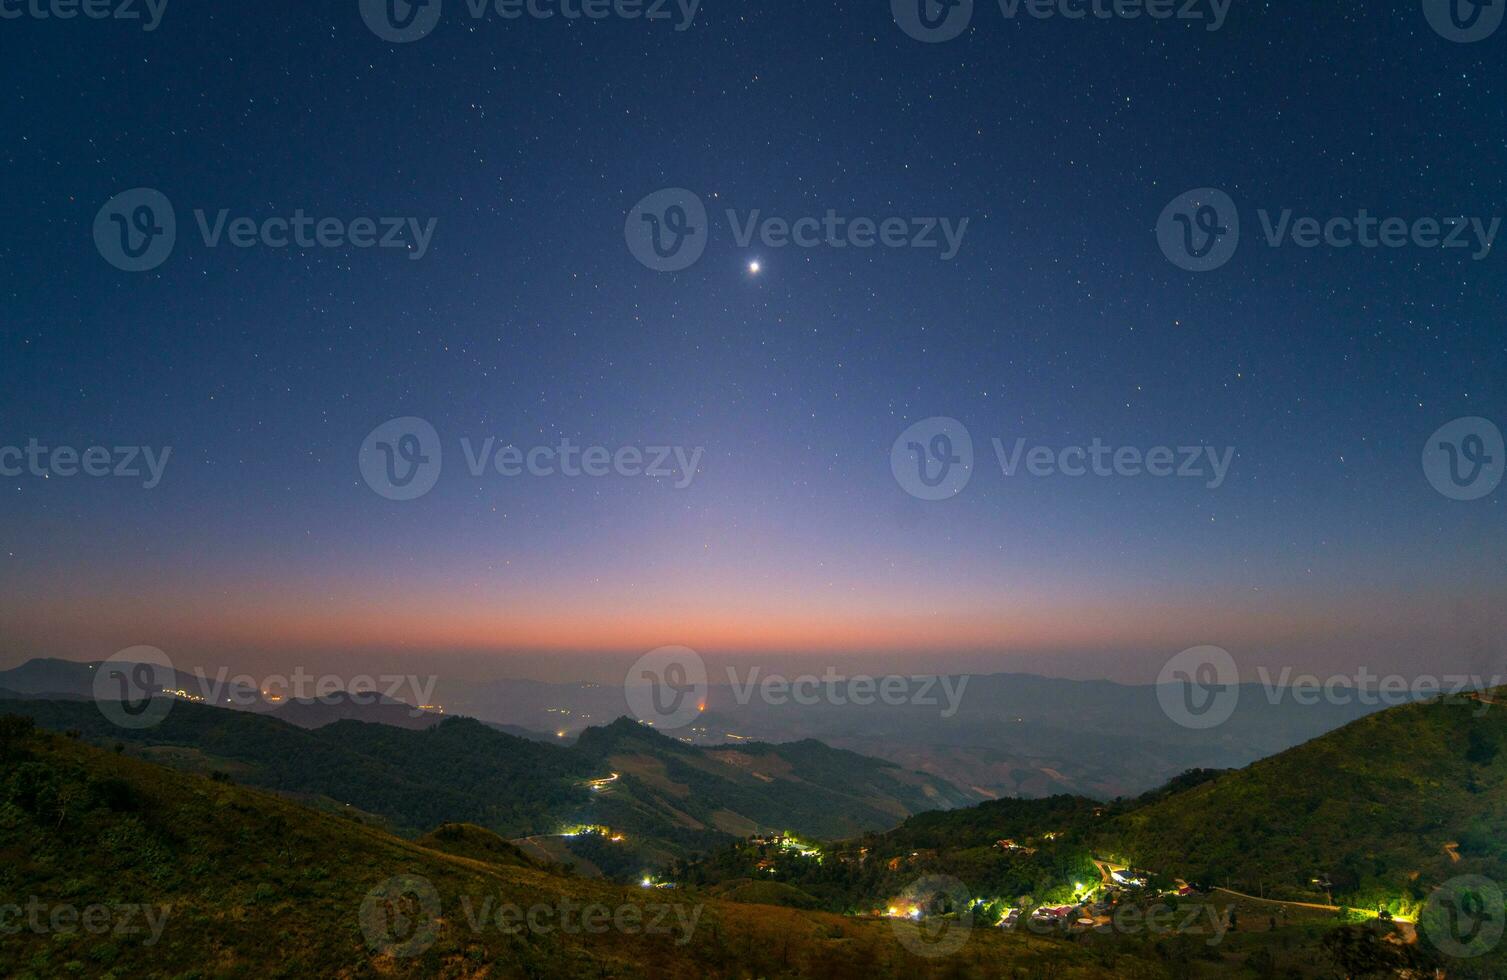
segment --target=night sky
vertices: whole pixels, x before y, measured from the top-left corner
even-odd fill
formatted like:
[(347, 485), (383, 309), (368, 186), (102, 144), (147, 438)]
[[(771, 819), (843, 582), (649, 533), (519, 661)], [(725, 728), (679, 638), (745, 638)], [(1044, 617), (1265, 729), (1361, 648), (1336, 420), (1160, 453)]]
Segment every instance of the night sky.
[[(119, 478), (0, 476), (0, 667), (40, 654), (93, 659), (139, 643), (163, 647), (181, 663), (222, 656), (284, 665), (353, 656), (427, 656), (497, 676), (622, 676), (609, 657), (674, 642), (722, 655), (1149, 680), (1177, 649), (1212, 642), (1253, 663), (1332, 670), (1502, 667), (1504, 490), (1467, 502), (1436, 492), (1419, 461), (1432, 432), (1462, 416), (1507, 423), (1507, 248), (1475, 260), (1470, 250), (1268, 247), (1256, 211), (1318, 216), (1507, 216), (1507, 28), (1479, 44), (1452, 43), (1431, 28), (1417, 0), (1233, 3), (1221, 31), (1197, 21), (1009, 19), (983, 0), (961, 38), (924, 45), (897, 28), (886, 0), (704, 1), (688, 31), (645, 21), (475, 20), (454, 0), (425, 39), (393, 45), (366, 28), (356, 3), (173, 3), (154, 32), (111, 20), (0, 19), (0, 214), (0, 445), (173, 447), (159, 487)], [(704, 447), (695, 480), (470, 476), (460, 438), (504, 444)], [(960, 250), (740, 247), (723, 213), (937, 217), (970, 221)], [(1228, 480), (1004, 476), (989, 444), (1235, 447)], [(206, 247), (191, 213), (286, 217), (300, 208), (312, 216), (436, 219), (427, 254), (390, 249)], [(1240, 250), (1215, 272), (1185, 272), (1162, 255), (1155, 228), (1169, 200), (1205, 186), (1228, 192), (1242, 213)], [(906, 427), (936, 415), (961, 421), (978, 451), (967, 489), (940, 503), (910, 497), (890, 473), (891, 446)], [(107, 200), (137, 186), (161, 190), (177, 211), (178, 244), (159, 269), (124, 273), (101, 258), (90, 229)], [(442, 437), (445, 470), (431, 493), (405, 503), (372, 492), (356, 461), (369, 431), (406, 415), (428, 420)], [(625, 244), (625, 217), (646, 194), (689, 188), (712, 212), (705, 256), (680, 273), (646, 269)]]

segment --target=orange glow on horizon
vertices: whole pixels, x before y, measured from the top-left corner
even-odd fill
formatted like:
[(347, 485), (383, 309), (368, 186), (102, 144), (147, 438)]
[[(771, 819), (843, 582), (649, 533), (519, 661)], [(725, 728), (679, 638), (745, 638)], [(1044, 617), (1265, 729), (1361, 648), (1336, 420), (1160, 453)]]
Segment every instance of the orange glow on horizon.
[(112, 649), (143, 642), (169, 649), (204, 644), (327, 650), (370, 648), (496, 652), (515, 650), (574, 652), (645, 650), (672, 643), (724, 654), (797, 652), (926, 654), (935, 652), (1153, 648), (1178, 649), (1208, 641), (1232, 648), (1247, 644), (1316, 644), (1334, 638), (1382, 637), (1430, 619), (1422, 610), (1441, 600), (1457, 607), (1460, 595), (1442, 599), (1412, 595), (1381, 603), (1376, 597), (1342, 599), (1269, 595), (1167, 606), (1126, 598), (1081, 602), (1046, 597), (917, 596), (906, 606), (881, 595), (844, 594), (840, 599), (748, 596), (692, 604), (669, 595), (596, 595), (574, 602), (555, 595), (515, 595), (494, 602), (408, 590), (399, 595), (372, 595), (371, 591), (321, 594), (291, 588), (212, 595), (192, 594), (145, 599), (112, 595), (55, 594), (0, 606), (0, 626), (19, 637), (70, 634), (89, 635)]

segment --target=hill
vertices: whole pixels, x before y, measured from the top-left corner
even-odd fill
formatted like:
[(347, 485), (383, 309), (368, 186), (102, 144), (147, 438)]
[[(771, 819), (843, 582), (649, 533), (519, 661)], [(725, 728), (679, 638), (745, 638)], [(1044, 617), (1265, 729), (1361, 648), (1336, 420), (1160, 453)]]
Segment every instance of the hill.
[[(924, 876), (946, 876), (963, 883), (969, 897), (990, 910), (1073, 905), (1072, 917), (1104, 922), (1123, 910), (1182, 905), (1189, 914), (1256, 924), (1218, 939), (1227, 967), (1245, 966), (1259, 976), (1279, 967), (1295, 976), (1363, 975), (1365, 964), (1391, 964), (1378, 975), (1397, 976), (1400, 969), (1442, 969), (1450, 978), (1507, 976), (1507, 950), (1492, 941), (1507, 918), (1496, 883), (1507, 879), (1507, 717), (1498, 701), (1437, 699), (1377, 713), (1236, 772), (1192, 771), (1141, 798), (1103, 803), (1078, 796), (993, 801), (967, 808), (914, 815), (892, 830), (826, 845), (762, 838), (742, 841), (679, 869), (685, 886), (737, 899), (750, 879), (811, 895), (824, 910), (851, 912), (905, 903), (906, 884)], [(1456, 914), (1476, 908), (1482, 913), (1458, 921), (1479, 926), (1482, 959), (1452, 957)], [(1130, 868), (1130, 884), (1114, 881), (1110, 871)]]
[[(926, 773), (966, 792), (969, 802), (998, 797), (1078, 795), (1104, 799), (1146, 792), (1190, 769), (1239, 767), (1292, 747), (1376, 710), (1352, 698), (1348, 704), (1301, 705), (1286, 697), (1273, 702), (1259, 684), (1246, 685), (1234, 716), (1215, 733), (1188, 730), (1164, 715), (1154, 687), (1009, 674), (921, 679), (914, 704), (772, 703), (729, 684), (712, 683), (707, 694), (708, 709), (695, 726), (674, 734), (699, 745), (741, 747), (753, 742), (784, 744), (807, 740), (893, 762), (904, 770)], [(519, 736), (562, 746), (590, 726), (601, 726), (625, 713), (622, 685), (452, 678), (439, 681), (427, 699), (444, 705), (445, 717), (472, 717)], [(402, 703), (341, 695), (298, 702), (271, 702), (254, 689), (226, 687), (229, 675), (176, 672), (176, 687), (223, 708), (275, 713), (298, 726), (316, 728), (340, 719), (426, 728), (437, 719)], [(0, 673), (0, 686), (34, 697), (92, 697), (93, 664), (38, 659)]]
[(249, 789), (127, 758), (54, 734), (29, 732), (20, 720), (0, 718), (0, 880), (7, 894), (26, 896), (18, 928), (0, 947), (0, 974), (24, 979), (62, 976), (635, 977), (998, 977), (1170, 977), (1165, 965), (1126, 953), (1105, 958), (1056, 940), (977, 929), (960, 951), (944, 958), (916, 957), (904, 943), (911, 934), (885, 923), (765, 906), (731, 905), (653, 889), (629, 889), (562, 876), (510, 862), (449, 853)]
[[(1106, 799), (1143, 793), (1192, 768), (1237, 768), (1297, 745), (1376, 710), (1364, 703), (1303, 705), (1286, 698), (1273, 699), (1259, 682), (1243, 686), (1236, 713), (1216, 732), (1194, 731), (1175, 724), (1162, 712), (1156, 687), (1014, 674), (979, 674), (906, 680), (916, 697), (903, 704), (864, 703), (845, 696), (810, 705), (749, 694), (768, 676), (752, 671), (737, 679), (714, 670), (706, 696), (707, 710), (693, 726), (675, 733), (707, 745), (761, 741), (781, 744), (812, 739), (939, 777), (982, 798), (1071, 794)], [(622, 686), (448, 679), (439, 682), (434, 696), (452, 712), (572, 734), (623, 714)]]
[(518, 846), (483, 828), (468, 824), (445, 824), (416, 840), (419, 845), (456, 856), (498, 865), (534, 868), (540, 866), (528, 857)]
[(995, 800), (971, 807), (911, 816), (895, 828), (840, 845), (843, 850), (861, 846), (880, 860), (931, 852), (956, 875), (1010, 889), (1032, 876), (1097, 876), (1087, 858), (1102, 857), (1173, 880), (1197, 881), (1260, 896), (1409, 913), (1444, 881), (1469, 873), (1507, 881), (1507, 708), (1473, 699), (1438, 699), (1384, 710), (1238, 771), (1194, 770), (1139, 798), (1108, 803), (1067, 795), (1035, 800)]
[(939, 779), (905, 771), (896, 765), (809, 741), (776, 745), (749, 743), (733, 747), (700, 747), (683, 743), (624, 718), (610, 725), (583, 731), (574, 750), (619, 777), (599, 795), (596, 810), (602, 822), (631, 831), (652, 832), (653, 827), (679, 827), (686, 843), (711, 843), (716, 837), (786, 829), (828, 840), (892, 826), (913, 812), (968, 804), (976, 799)]
[(1189, 879), (1199, 878), (1250, 893), (1324, 901), (1327, 897), (1362, 908), (1420, 902), (1440, 882), (1469, 872), (1507, 881), (1507, 708), (1474, 700), (1440, 700), (1393, 708), (1238, 771), (1222, 774), (1195, 787), (1137, 807), (1118, 817), (1101, 842), (1131, 863)]
[(433, 726), (446, 719), (443, 714), (424, 710), (375, 694), (353, 694), (342, 692), (317, 698), (293, 699), (276, 703), (267, 707), (265, 712), (285, 722), (303, 728), (319, 728), (341, 721), (355, 721), (421, 730)]
[(117, 728), (90, 702), (23, 701), (6, 703), (6, 711), (34, 718), (40, 726), (60, 731), (73, 730), (100, 744), (123, 744), (142, 757), (201, 772), (222, 771), (240, 782), (334, 808), (350, 808), (379, 816), (396, 832), (414, 835), (451, 822), (475, 823), (507, 836), (520, 836), (587, 802), (587, 792), (578, 784), (593, 774), (588, 762), (571, 756), (566, 750), (495, 732), (478, 722), (456, 717), (422, 732), (344, 720), (315, 730), (301, 729), (269, 716), (180, 702), (154, 728), (137, 730)]
[(120, 742), (142, 757), (201, 772), (221, 771), (246, 784), (285, 793), (315, 805), (373, 815), (395, 832), (412, 836), (446, 823), (472, 823), (509, 838), (571, 833), (580, 826), (608, 826), (627, 835), (611, 852), (601, 852), (599, 839), (561, 840), (551, 857), (578, 856), (624, 880), (678, 856), (760, 830), (790, 829), (813, 836), (836, 837), (893, 826), (910, 813), (972, 801), (944, 781), (815, 743), (714, 749), (688, 745), (625, 719), (604, 728), (586, 730), (573, 746), (550, 745), (512, 735), (468, 718), (449, 718), (423, 731), (344, 720), (306, 731), (271, 716), (180, 702), (153, 729), (118, 729), (91, 702), (8, 701), (7, 708), (57, 732), (73, 730), (104, 746)]

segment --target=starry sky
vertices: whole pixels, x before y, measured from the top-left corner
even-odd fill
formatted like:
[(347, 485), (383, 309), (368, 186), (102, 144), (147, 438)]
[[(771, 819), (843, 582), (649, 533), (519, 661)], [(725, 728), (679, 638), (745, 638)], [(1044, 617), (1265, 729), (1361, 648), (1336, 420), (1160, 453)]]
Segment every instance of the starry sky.
[[(474, 21), (452, 0), (433, 35), (399, 46), (368, 31), (354, 3), (172, 4), (152, 33), (109, 21), (0, 20), (0, 214), (0, 444), (172, 446), (160, 487), (116, 479), (0, 477), (0, 667), (40, 654), (93, 659), (141, 643), (194, 659), (282, 664), (425, 658), (489, 676), (619, 677), (621, 656), (681, 643), (718, 657), (1149, 680), (1177, 649), (1212, 642), (1253, 663), (1335, 670), (1503, 665), (1503, 491), (1466, 503), (1435, 493), (1418, 460), (1430, 433), (1459, 416), (1507, 420), (1507, 255), (1266, 246), (1254, 210), (1419, 216), (1507, 214), (1507, 31), (1476, 45), (1445, 41), (1407, 0), (1337, 0), (1322, 4), (1235, 2), (1222, 31), (1182, 22), (1005, 19), (987, 2), (959, 39), (926, 45), (904, 35), (883, 0), (704, 1), (690, 30), (638, 21)], [(705, 448), (691, 487), (647, 479), (472, 478), (457, 439)], [(429, 252), (204, 247), (190, 215), (194, 208), (248, 215), (410, 216), (438, 220)], [(1039, 443), (1235, 447), (1227, 481), (1004, 477), (990, 439)], [(777, 215), (945, 216), (970, 222), (955, 260), (927, 250), (739, 247), (722, 211)], [(1177, 194), (1218, 187), (1241, 205), (1246, 234), (1234, 261), (1210, 274), (1176, 268), (1157, 246), (1157, 216)], [(356, 455), (372, 428), (403, 415), (427, 419), (443, 437), (447, 468), (433, 491), (413, 502), (385, 500), (364, 483)], [(624, 217), (645, 195), (669, 186), (693, 190), (713, 213), (706, 255), (681, 273), (648, 270), (625, 246)], [(97, 211), (115, 194), (145, 185), (174, 201), (179, 247), (158, 270), (126, 274), (103, 261), (90, 235)], [(909, 497), (890, 473), (891, 444), (914, 421), (955, 417), (977, 444), (978, 466), (966, 491), (939, 503)]]

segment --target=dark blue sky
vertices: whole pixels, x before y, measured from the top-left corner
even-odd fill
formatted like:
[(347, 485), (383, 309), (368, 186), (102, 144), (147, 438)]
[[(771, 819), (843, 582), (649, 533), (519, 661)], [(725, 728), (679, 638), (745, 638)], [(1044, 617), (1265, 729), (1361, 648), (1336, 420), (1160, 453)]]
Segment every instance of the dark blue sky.
[[(1460, 416), (1507, 422), (1507, 253), (1267, 246), (1257, 210), (1317, 216), (1507, 216), (1507, 29), (1478, 44), (1454, 44), (1432, 30), (1417, 2), (1234, 3), (1221, 31), (1186, 22), (1007, 19), (983, 1), (962, 38), (921, 45), (895, 26), (887, 2), (703, 3), (690, 30), (640, 22), (474, 21), (452, 0), (433, 35), (401, 46), (376, 38), (350, 3), (171, 4), (153, 33), (112, 21), (0, 20), (0, 214), (0, 444), (173, 446), (160, 487), (113, 479), (0, 477), (0, 658), (103, 655), (136, 643), (292, 658), (334, 648), (462, 649), (507, 654), (543, 649), (622, 650), (678, 642), (722, 652), (912, 650), (929, 665), (1025, 665), (1076, 673), (1130, 678), (1192, 643), (1225, 644), (1246, 660), (1339, 666), (1502, 660), (1503, 495), (1459, 502), (1434, 491), (1419, 461), (1431, 433)], [(472, 478), (457, 440), (705, 448), (698, 479), (683, 489), (652, 479)], [(205, 247), (190, 215), (199, 209), (236, 215), (403, 216), (438, 222), (423, 259), (388, 250)], [(722, 211), (771, 215), (942, 216), (970, 221), (956, 259), (914, 249), (740, 248)], [(1228, 481), (1006, 477), (988, 445), (1011, 443), (1234, 447)], [(966, 491), (940, 504), (910, 498), (890, 475), (890, 446), (907, 426), (935, 415), (959, 419), (974, 437), (979, 463)], [(642, 197), (668, 186), (693, 190), (713, 212), (706, 256), (683, 273), (651, 272), (625, 246), (624, 217)], [(432, 494), (401, 504), (372, 493), (355, 462), (368, 431), (403, 415), (426, 418), (442, 436), (446, 470)], [(179, 244), (160, 269), (126, 274), (101, 259), (90, 228), (111, 196), (143, 185), (161, 191), (177, 209)], [(1242, 247), (1223, 269), (1190, 274), (1158, 248), (1157, 217), (1175, 196), (1202, 186), (1225, 190), (1242, 212)]]

